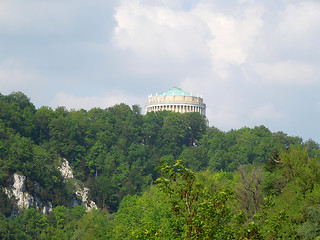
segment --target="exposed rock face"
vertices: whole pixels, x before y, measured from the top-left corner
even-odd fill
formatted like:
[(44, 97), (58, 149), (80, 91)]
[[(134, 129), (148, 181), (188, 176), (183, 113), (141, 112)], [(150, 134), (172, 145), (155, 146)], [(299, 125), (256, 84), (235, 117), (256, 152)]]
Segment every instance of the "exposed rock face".
[[(76, 196), (71, 200), (69, 205), (72, 207), (73, 206), (82, 205), (86, 207), (86, 210), (87, 212), (93, 209), (97, 209), (96, 203), (93, 201), (88, 199), (88, 197), (89, 189), (87, 188), (78, 186), (75, 181), (76, 190), (75, 194)], [(69, 179), (73, 179), (74, 178), (72, 169), (71, 168), (69, 165), (69, 162), (65, 159), (64, 158), (61, 167), (59, 167), (59, 169), (65, 181)]]
[(4, 187), (4, 191), (10, 199), (14, 198), (15, 199), (14, 206), (12, 211), (11, 216), (12, 217), (18, 214), (21, 210), (26, 209), (33, 207), (39, 210), (42, 210), (43, 213), (49, 213), (52, 209), (52, 204), (49, 202), (42, 202), (38, 196), (38, 193), (40, 189), (40, 185), (36, 182), (34, 182), (35, 189), (35, 193), (36, 194), (32, 195), (28, 192), (27, 193), (26, 184), (26, 177), (22, 175), (15, 173), (13, 175), (13, 183), (11, 187), (5, 188)]
[(60, 168), (59, 166), (59, 169), (61, 173), (63, 178), (66, 179), (70, 179), (74, 178), (72, 169), (71, 168), (69, 165), (69, 162), (65, 159), (64, 158), (61, 166)]
[(87, 212), (93, 209), (97, 209), (96, 203), (93, 201), (88, 199), (89, 188), (84, 187), (83, 189), (79, 188), (77, 189), (76, 194), (77, 196), (82, 198), (81, 202), (83, 203), (80, 205), (84, 205), (86, 208), (86, 210)]
[[(42, 211), (45, 215), (52, 211), (52, 203), (44, 201), (40, 199), (39, 194), (41, 189), (40, 184), (34, 181), (32, 182), (34, 189), (32, 193), (28, 192), (27, 185), (27, 177), (19, 174), (15, 173), (11, 176), (12, 180), (12, 185), (6, 188), (3, 188), (3, 190), (8, 197), (8, 198), (13, 200), (13, 207), (10, 218), (16, 216), (20, 211), (24, 209), (35, 208)], [(96, 203), (88, 198), (89, 189), (85, 187), (80, 187), (84, 184), (75, 179), (74, 181), (74, 185), (76, 189), (74, 196), (69, 205), (71, 206), (82, 205), (86, 207), (86, 211), (89, 211), (93, 209), (97, 209)], [(74, 177), (71, 167), (69, 166), (69, 162), (64, 158), (62, 164), (59, 169), (65, 181), (73, 179)]]

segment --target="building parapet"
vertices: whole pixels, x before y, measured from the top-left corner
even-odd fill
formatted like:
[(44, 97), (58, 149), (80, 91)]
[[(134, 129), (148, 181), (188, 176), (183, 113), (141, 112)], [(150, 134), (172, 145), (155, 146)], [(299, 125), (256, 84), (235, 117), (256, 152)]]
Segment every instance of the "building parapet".
[(194, 96), (191, 94), (186, 92), (179, 88), (174, 87), (159, 95), (157, 93), (155, 96), (149, 95), (148, 99), (148, 103), (146, 103), (146, 112), (167, 111), (171, 111), (183, 113), (192, 112), (198, 112), (206, 116), (206, 106), (203, 102), (203, 98), (198, 96)]

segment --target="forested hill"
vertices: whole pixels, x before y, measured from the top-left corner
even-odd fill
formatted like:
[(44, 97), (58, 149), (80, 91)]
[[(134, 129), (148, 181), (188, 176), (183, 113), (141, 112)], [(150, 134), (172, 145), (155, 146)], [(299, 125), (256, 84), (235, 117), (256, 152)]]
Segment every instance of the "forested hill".
[[(116, 239), (163, 239), (164, 234), (171, 234), (170, 239), (184, 239), (184, 237), (219, 239), (226, 237), (237, 239), (275, 239), (281, 231), (291, 237), (318, 236), (320, 232), (319, 205), (320, 191), (317, 181), (319, 180), (318, 144), (312, 140), (304, 141), (299, 137), (292, 137), (282, 132), (272, 132), (264, 126), (249, 128), (245, 127), (225, 132), (213, 127), (207, 127), (205, 117), (197, 113), (180, 114), (166, 111), (142, 115), (140, 106), (121, 104), (105, 109), (95, 108), (88, 110), (67, 110), (64, 106), (53, 109), (47, 107), (35, 108), (28, 97), (19, 91), (8, 95), (0, 95), (0, 180), (2, 188), (0, 192), (0, 238), (43, 239), (87, 239), (91, 238)], [(14, 172), (26, 177), (28, 191), (34, 191), (34, 182), (40, 183), (41, 189), (38, 198), (52, 204), (53, 210), (48, 216), (33, 209), (26, 210), (12, 220), (5, 218), (11, 216), (14, 199), (8, 197), (3, 190), (10, 186)], [(180, 187), (174, 187), (179, 177), (183, 179), (193, 178), (201, 182), (204, 191), (195, 197), (193, 206), (200, 201), (211, 197), (225, 212), (214, 213), (210, 204), (205, 209), (199, 223), (195, 224), (199, 209), (192, 215), (182, 217), (180, 210), (187, 206), (182, 204), (179, 210), (171, 211), (170, 200), (174, 199), (174, 192)], [(86, 213), (80, 206), (69, 209), (70, 203), (74, 197), (74, 182), (80, 183), (89, 189), (89, 198), (97, 204), (99, 210)], [(64, 158), (68, 161), (73, 171), (74, 179), (65, 180), (59, 170)], [(293, 202), (297, 197), (301, 208), (293, 209), (284, 203), (289, 195)], [(200, 224), (204, 222), (221, 235), (215, 235)], [(222, 197), (217, 194), (222, 188), (227, 194)], [(169, 189), (165, 182), (171, 182), (174, 189)], [(216, 224), (216, 216), (222, 219), (220, 224)], [(211, 220), (204, 216), (211, 216), (206, 210), (213, 214)], [(29, 227), (31, 217), (35, 222)], [(296, 226), (289, 226), (291, 219)], [(162, 190), (153, 186), (162, 186)], [(304, 235), (303, 228), (309, 235)], [(301, 182), (294, 182), (301, 178)], [(236, 215), (238, 219), (231, 218)], [(176, 160), (182, 161), (176, 164)], [(161, 215), (162, 219), (156, 219)]]

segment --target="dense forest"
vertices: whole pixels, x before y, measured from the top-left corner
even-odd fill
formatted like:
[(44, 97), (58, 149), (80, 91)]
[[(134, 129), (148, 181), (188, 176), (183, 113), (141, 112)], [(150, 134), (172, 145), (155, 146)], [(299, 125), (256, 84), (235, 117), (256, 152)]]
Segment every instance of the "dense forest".
[[(226, 132), (207, 126), (205, 117), (197, 113), (175, 113), (166, 111), (142, 115), (140, 107), (136, 105), (119, 104), (106, 109), (94, 108), (90, 110), (67, 110), (64, 106), (53, 109), (49, 107), (36, 108), (25, 94), (16, 92), (8, 95), (0, 95), (0, 239), (207, 239), (313, 239), (320, 238), (320, 183), (319, 144), (312, 140), (303, 141), (300, 137), (293, 137), (281, 132), (271, 132), (266, 126), (246, 127)], [(4, 190), (10, 186), (14, 172), (26, 176), (28, 192), (34, 192), (34, 181), (41, 186), (39, 199), (52, 203), (52, 211), (45, 215), (37, 208), (21, 209), (16, 217), (11, 215), (15, 199), (8, 196)], [(82, 205), (70, 207), (70, 202), (74, 196), (74, 185), (80, 183), (89, 189), (89, 196), (97, 205), (98, 209), (89, 211)], [(64, 179), (59, 169), (64, 158), (69, 162), (74, 174), (74, 179)]]

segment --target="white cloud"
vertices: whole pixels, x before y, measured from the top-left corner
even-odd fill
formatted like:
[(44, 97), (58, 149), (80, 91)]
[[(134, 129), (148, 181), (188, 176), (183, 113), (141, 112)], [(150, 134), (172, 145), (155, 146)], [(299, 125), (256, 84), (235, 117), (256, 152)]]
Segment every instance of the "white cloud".
[(27, 95), (31, 100), (32, 103), (39, 106), (44, 105), (45, 100), (49, 97), (51, 89), (49, 90), (48, 85), (49, 83), (46, 77), (33, 70), (29, 65), (18, 59), (12, 58), (8, 58), (0, 62), (0, 94), (8, 94), (20, 91)]
[(256, 1), (254, 0), (239, 0), (239, 3), (242, 3), (240, 4), (245, 3), (253, 3)]
[(19, 60), (13, 58), (9, 58), (4, 60), (0, 62), (0, 81), (1, 91), (4, 92), (9, 93), (13, 90), (11, 89), (17, 89), (14, 91), (20, 91), (25, 88), (30, 89), (37, 84), (41, 84), (39, 82), (39, 76), (36, 74), (27, 69), (27, 67), (22, 64)]
[(104, 108), (110, 107), (116, 104), (125, 103), (129, 105), (139, 104), (143, 107), (140, 103), (144, 103), (145, 98), (138, 97), (125, 93), (121, 91), (106, 92), (103, 96), (87, 96), (83, 97), (79, 96), (75, 96), (74, 94), (69, 94), (62, 92), (58, 93), (55, 97), (53, 104), (55, 107), (60, 106), (64, 106), (70, 109), (84, 109), (88, 110), (95, 107)]
[[(4, 33), (15, 35), (31, 35), (35, 36), (54, 35), (60, 34), (64, 36), (74, 33), (77, 28), (84, 30), (88, 30), (85, 25), (91, 22), (96, 16), (91, 11), (97, 12), (97, 10), (110, 8), (115, 0), (102, 1), (100, 0), (69, 0), (65, 1), (57, 0), (27, 0), (29, 1), (21, 0), (0, 0), (0, 30)], [(100, 22), (100, 24), (104, 24), (104, 22)]]
[[(254, 40), (259, 34), (263, 25), (261, 18), (264, 10), (260, 7), (249, 7), (245, 9), (241, 15), (236, 17), (219, 12), (215, 10), (213, 5), (205, 3), (200, 3), (196, 5), (191, 9), (187, 11), (175, 10), (170, 8), (164, 4), (158, 5), (144, 5), (141, 1), (133, 0), (128, 1), (123, 1), (117, 9), (115, 16), (117, 23), (115, 30), (114, 40), (118, 47), (131, 50), (139, 58), (145, 58), (146, 63), (150, 65), (160, 57), (164, 56), (170, 60), (175, 59), (179, 62), (188, 62), (188, 59), (200, 58), (203, 61), (211, 61), (212, 70), (220, 75), (220, 77), (228, 77), (228, 65), (240, 65), (244, 63), (254, 42)], [(198, 67), (186, 65), (185, 69), (192, 67)]]
[(284, 35), (286, 39), (290, 40), (303, 39), (307, 39), (312, 35), (317, 34), (319, 37), (320, 15), (320, 3), (315, 1), (303, 1), (297, 4), (289, 4), (283, 13), (283, 18), (280, 23), (278, 27), (279, 32)]
[(226, 78), (228, 75), (228, 65), (234, 65), (238, 66), (245, 63), (250, 51), (254, 44), (256, 38), (259, 34), (263, 25), (263, 22), (261, 18), (263, 13), (263, 8), (259, 7), (247, 7), (240, 16), (236, 17), (216, 12), (205, 4), (200, 4), (197, 10), (195, 10), (200, 17), (207, 23), (213, 37), (208, 39), (208, 45), (211, 56), (213, 68), (222, 77)]
[(179, 11), (175, 11), (165, 6), (142, 5), (139, 1), (131, 0), (133, 1), (123, 1), (116, 11), (115, 18), (117, 22), (114, 39), (116, 43), (120, 48), (132, 50), (136, 54), (141, 55), (147, 58), (152, 57), (166, 56), (174, 58), (181, 61), (194, 55), (206, 55), (205, 46), (205, 39), (202, 37), (207, 34), (207, 29), (197, 16), (186, 12)]
[(313, 66), (304, 63), (300, 63), (292, 61), (288, 61), (284, 62), (268, 63), (264, 63), (249, 65), (256, 74), (257, 82), (269, 85), (288, 85), (286, 86), (298, 85), (303, 86), (317, 83), (316, 72)]
[(239, 116), (237, 113), (230, 111), (223, 110), (215, 111), (215, 112), (210, 109), (208, 109), (207, 112), (207, 117), (209, 120), (209, 125), (212, 126), (218, 127), (219, 129), (227, 131), (228, 130), (231, 128), (235, 128), (234, 129), (242, 127), (242, 123), (240, 119), (239, 120)]
[(253, 110), (250, 115), (250, 118), (255, 121), (264, 122), (270, 120), (278, 120), (284, 117), (284, 112), (276, 110), (273, 104), (272, 103), (268, 103), (266, 104), (261, 106)]
[(282, 86), (314, 86), (319, 84), (320, 64), (319, 58), (320, 50), (316, 45), (320, 40), (320, 34), (319, 30), (320, 22), (320, 3), (313, 1), (300, 1), (293, 3), (285, 4), (283, 9), (279, 8), (270, 15), (270, 8), (269, 14), (264, 20), (264, 30), (261, 34), (256, 43), (257, 47), (250, 47), (251, 58), (246, 63), (241, 66), (243, 75), (247, 80), (253, 84), (273, 86), (275, 87)]
[[(0, 13), (0, 30), (12, 33), (19, 33), (19, 34), (32, 31), (43, 31), (48, 32), (52, 31), (55, 27), (54, 26), (58, 25), (62, 26), (61, 23), (64, 22), (66, 14), (66, 8), (63, 7), (67, 4), (60, 1), (36, 1), (32, 0), (27, 2), (22, 0), (5, 0), (0, 2), (0, 9), (2, 9)], [(69, 24), (66, 21), (65, 24)]]

